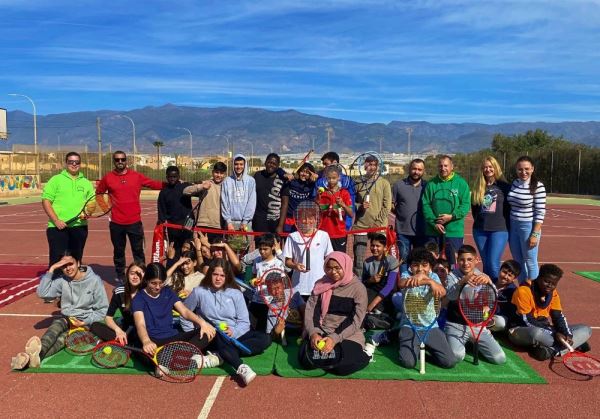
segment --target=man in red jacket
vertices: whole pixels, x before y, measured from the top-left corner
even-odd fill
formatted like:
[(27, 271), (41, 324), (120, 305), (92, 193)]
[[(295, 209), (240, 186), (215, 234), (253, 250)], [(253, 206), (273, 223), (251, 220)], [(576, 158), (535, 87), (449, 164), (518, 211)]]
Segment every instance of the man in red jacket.
[(159, 190), (163, 188), (164, 182), (155, 181), (127, 167), (127, 155), (122, 151), (115, 151), (113, 155), (114, 170), (106, 174), (100, 181), (96, 189), (97, 193), (109, 193), (112, 199), (113, 204), (110, 223), (109, 225), (111, 240), (114, 249), (113, 258), (118, 282), (124, 283), (125, 277), (125, 267), (126, 263), (125, 256), (126, 241), (128, 236), (135, 261), (145, 262), (144, 251), (144, 232), (141, 217), (140, 192), (143, 187)]

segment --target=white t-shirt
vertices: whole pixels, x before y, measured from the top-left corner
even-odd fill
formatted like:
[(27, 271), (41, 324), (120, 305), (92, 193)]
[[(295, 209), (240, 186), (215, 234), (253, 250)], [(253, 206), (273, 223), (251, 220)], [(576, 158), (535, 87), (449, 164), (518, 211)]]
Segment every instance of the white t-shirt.
[[(323, 267), (326, 256), (333, 252), (332, 245), (328, 233), (318, 229), (310, 245), (310, 271), (304, 273), (294, 270), (292, 276), (292, 282), (295, 291), (303, 295), (310, 295), (316, 281), (322, 278), (325, 274)], [(283, 258), (290, 258), (297, 262), (304, 263), (304, 254), (305, 244), (300, 232), (297, 231), (290, 234), (287, 239), (283, 250)]]

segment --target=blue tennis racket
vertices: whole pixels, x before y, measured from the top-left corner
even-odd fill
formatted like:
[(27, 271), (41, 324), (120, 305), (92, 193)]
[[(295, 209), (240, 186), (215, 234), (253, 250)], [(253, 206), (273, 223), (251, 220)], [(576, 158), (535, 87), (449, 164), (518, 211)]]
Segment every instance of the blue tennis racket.
[(420, 374), (425, 374), (425, 344), (430, 331), (436, 323), (439, 315), (441, 305), (440, 299), (434, 296), (430, 287), (426, 285), (422, 286), (410, 288), (405, 290), (403, 304), (404, 315), (409, 325), (420, 342), (419, 367)]

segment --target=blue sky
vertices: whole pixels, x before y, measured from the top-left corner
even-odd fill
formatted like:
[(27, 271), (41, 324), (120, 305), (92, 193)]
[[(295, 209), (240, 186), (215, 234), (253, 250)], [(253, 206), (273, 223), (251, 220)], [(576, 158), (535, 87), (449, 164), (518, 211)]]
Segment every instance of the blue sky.
[(168, 103), (196, 106), (250, 106), (276, 110), (292, 108), (303, 112), (365, 122), (425, 120), (432, 122), (478, 122), (600, 120), (600, 1), (494, 1), (433, 0), (429, 1), (303, 1), (299, 0), (231, 1), (121, 1), (0, 0), (0, 53), (0, 107), (32, 111), (27, 100), (10, 97), (6, 93), (23, 93), (35, 100), (39, 114), (105, 109), (124, 110)]

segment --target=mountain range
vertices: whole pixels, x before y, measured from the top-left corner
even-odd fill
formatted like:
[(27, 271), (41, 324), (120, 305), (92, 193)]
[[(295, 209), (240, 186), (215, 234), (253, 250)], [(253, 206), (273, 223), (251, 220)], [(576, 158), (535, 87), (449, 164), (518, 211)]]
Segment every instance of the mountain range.
[[(328, 129), (330, 134), (330, 149), (340, 152), (380, 150), (380, 144), (384, 152), (407, 152), (408, 146), (407, 128), (412, 129), (411, 153), (434, 152), (470, 152), (489, 147), (495, 132), (509, 135), (540, 129), (573, 142), (600, 147), (600, 122), (520, 122), (496, 124), (468, 123), (431, 123), (423, 121), (393, 121), (389, 123), (363, 123), (302, 113), (294, 110), (274, 111), (256, 108), (219, 107), (215, 108), (192, 107), (168, 104), (158, 107), (151, 106), (123, 112), (106, 110), (43, 115), (37, 115), (38, 143), (40, 149), (88, 145), (90, 150), (97, 150), (98, 142), (97, 117), (99, 122), (103, 148), (131, 150), (132, 136), (132, 123), (122, 115), (134, 121), (136, 132), (136, 146), (139, 152), (152, 153), (155, 149), (152, 142), (159, 141), (164, 143), (163, 152), (188, 154), (190, 150), (190, 137), (186, 129), (191, 131), (194, 155), (224, 152), (228, 140), (237, 150), (250, 154), (249, 142), (253, 144), (255, 154), (264, 154), (270, 150), (278, 152), (304, 152), (314, 147), (318, 154), (327, 150)], [(12, 144), (33, 144), (32, 115), (21, 111), (8, 111), (9, 140), (6, 147), (10, 148)]]

